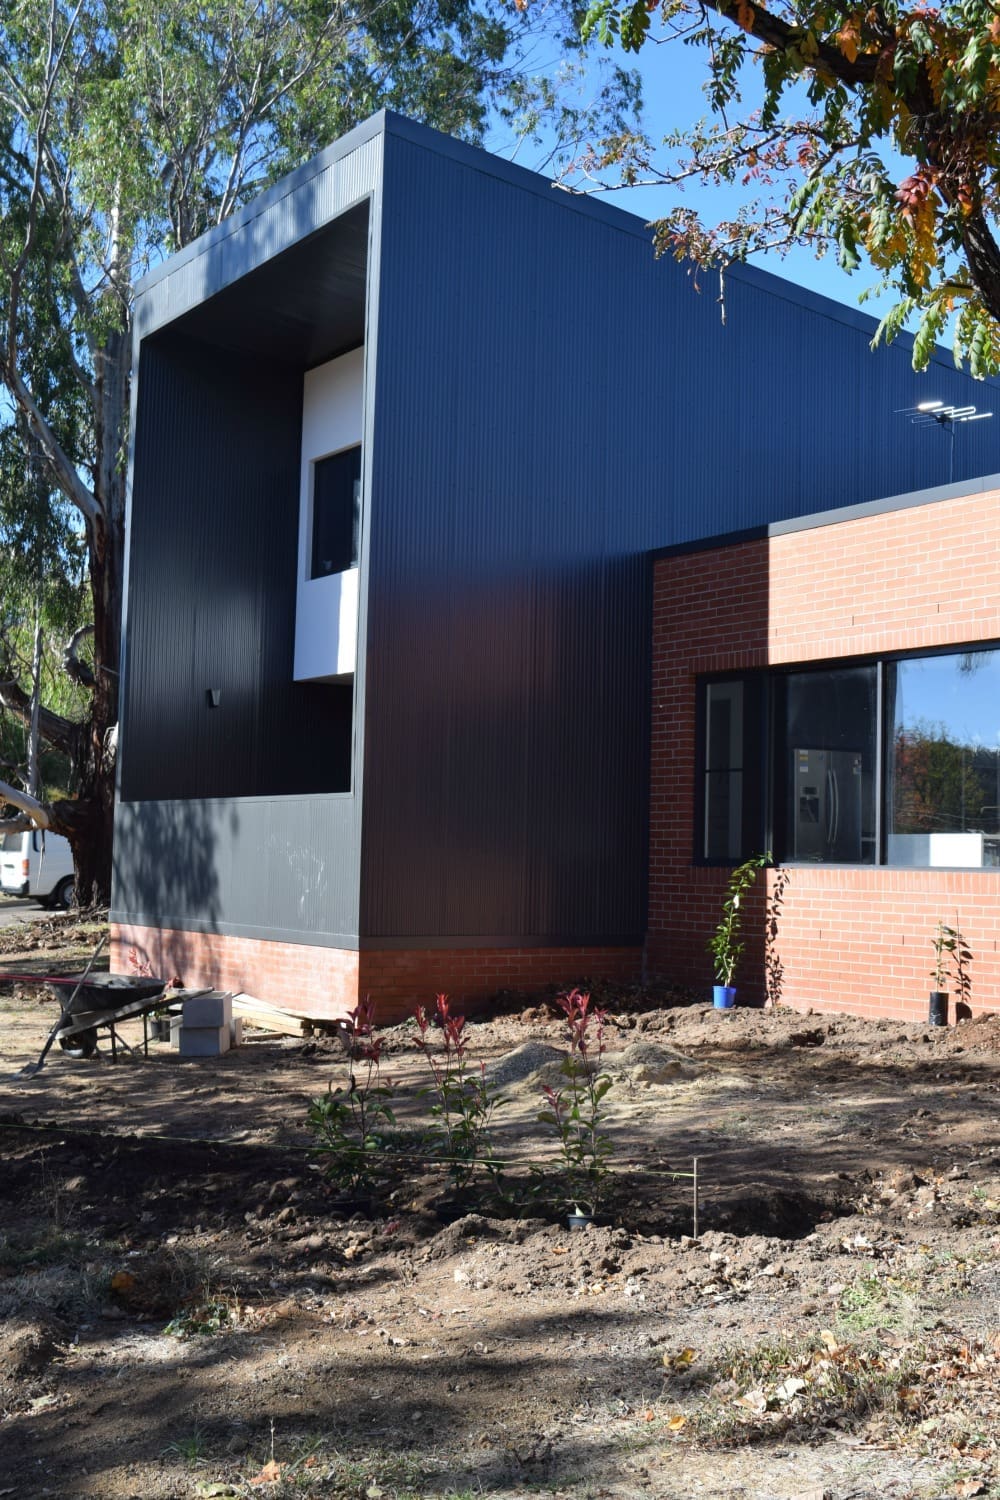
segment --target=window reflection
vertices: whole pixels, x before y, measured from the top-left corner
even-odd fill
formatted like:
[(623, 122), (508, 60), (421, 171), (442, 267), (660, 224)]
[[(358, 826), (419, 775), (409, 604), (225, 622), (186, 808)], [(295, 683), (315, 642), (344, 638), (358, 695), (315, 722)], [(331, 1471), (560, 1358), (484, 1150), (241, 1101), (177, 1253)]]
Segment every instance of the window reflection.
[(876, 668), (866, 667), (790, 674), (777, 683), (776, 704), (777, 753), (775, 757), (776, 816), (785, 822), (776, 829), (776, 843), (782, 859), (844, 863), (875, 863)]
[(972, 651), (887, 664), (886, 684), (892, 729), (889, 769), (890, 780), (888, 857), (890, 863), (923, 866), (979, 867), (1000, 865), (1000, 651)]

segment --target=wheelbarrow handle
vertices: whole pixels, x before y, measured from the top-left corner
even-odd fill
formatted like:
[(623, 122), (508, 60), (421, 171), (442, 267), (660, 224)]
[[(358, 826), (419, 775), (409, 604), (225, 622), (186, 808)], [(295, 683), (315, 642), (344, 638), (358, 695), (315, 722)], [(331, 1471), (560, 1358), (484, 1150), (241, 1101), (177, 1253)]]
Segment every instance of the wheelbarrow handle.
[(62, 1007), (60, 1017), (52, 1028), (36, 1063), (26, 1065), (20, 1076), (28, 1077), (33, 1076), (40, 1072), (47, 1056), (59, 1032), (66, 1022), (66, 1018), (72, 1011), (73, 1004), (79, 991), (89, 975), (108, 938), (108, 934), (104, 933), (100, 939), (83, 973), (71, 994), (68, 1004)]

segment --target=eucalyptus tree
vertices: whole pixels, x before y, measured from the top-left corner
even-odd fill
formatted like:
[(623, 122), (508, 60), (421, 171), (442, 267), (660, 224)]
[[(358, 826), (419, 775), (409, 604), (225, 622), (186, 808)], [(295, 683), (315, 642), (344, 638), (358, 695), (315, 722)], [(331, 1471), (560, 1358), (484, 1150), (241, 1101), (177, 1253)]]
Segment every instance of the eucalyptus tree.
[[(83, 543), (89, 587), (89, 616), (66, 655), (66, 668), (87, 694), (86, 713), (77, 721), (43, 713), (41, 734), (65, 746), (73, 764), (74, 796), (49, 802), (5, 781), (0, 790), (23, 818), (65, 834), (73, 844), (80, 899), (108, 899), (120, 654), (132, 282), (143, 269), (226, 217), (266, 184), (381, 106), (393, 107), (475, 142), (493, 121), (562, 143), (608, 119), (622, 124), (635, 84), (616, 68), (587, 106), (573, 106), (544, 76), (575, 47), (571, 0), (550, 0), (535, 13), (503, 0), (172, 0), (8, 0), (0, 26), (0, 362), (0, 424), (20, 447), (26, 470), (22, 493), (45, 497), (44, 512), (61, 533), (49, 552)], [(29, 711), (22, 677), (9, 654), (0, 664), (0, 704), (22, 717)]]

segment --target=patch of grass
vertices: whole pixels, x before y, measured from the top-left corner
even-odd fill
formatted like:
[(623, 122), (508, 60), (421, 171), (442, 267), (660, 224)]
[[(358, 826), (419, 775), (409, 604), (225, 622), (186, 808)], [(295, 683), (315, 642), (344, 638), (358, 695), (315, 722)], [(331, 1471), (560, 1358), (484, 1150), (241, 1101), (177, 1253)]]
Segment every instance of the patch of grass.
[(249, 1460), (251, 1470), (247, 1483), (266, 1475), (268, 1500), (300, 1500), (304, 1494), (321, 1494), (335, 1500), (355, 1500), (363, 1495), (383, 1500), (430, 1500), (431, 1496), (446, 1500), (472, 1500), (475, 1490), (456, 1490), (451, 1486), (434, 1484), (441, 1474), (432, 1461), (378, 1449), (359, 1454), (348, 1455), (340, 1451), (335, 1443), (325, 1438), (300, 1438), (284, 1443), (272, 1433), (271, 1454), (267, 1460)]
[(840, 1333), (862, 1333), (875, 1328), (898, 1328), (912, 1325), (916, 1311), (914, 1284), (896, 1277), (872, 1274), (859, 1276), (841, 1294), (836, 1325)]
[(724, 1136), (743, 1137), (756, 1136), (759, 1132), (759, 1119), (744, 1111), (736, 1110), (726, 1114), (709, 1127), (713, 1132)]
[(111, 1275), (106, 1265), (98, 1261), (85, 1261), (68, 1264), (60, 1263), (5, 1278), (0, 1283), (0, 1321), (21, 1314), (34, 1317), (49, 1317), (71, 1323), (90, 1319), (107, 1303), (110, 1291)]
[(68, 1262), (78, 1262), (86, 1255), (93, 1255), (95, 1247), (84, 1235), (61, 1230), (54, 1226), (48, 1226), (40, 1231), (29, 1233), (0, 1234), (0, 1274), (11, 1275), (28, 1268), (56, 1265)]
[(193, 1466), (202, 1462), (206, 1455), (206, 1435), (202, 1429), (196, 1426), (191, 1434), (177, 1439), (164, 1447), (161, 1451), (161, 1456), (180, 1459)]

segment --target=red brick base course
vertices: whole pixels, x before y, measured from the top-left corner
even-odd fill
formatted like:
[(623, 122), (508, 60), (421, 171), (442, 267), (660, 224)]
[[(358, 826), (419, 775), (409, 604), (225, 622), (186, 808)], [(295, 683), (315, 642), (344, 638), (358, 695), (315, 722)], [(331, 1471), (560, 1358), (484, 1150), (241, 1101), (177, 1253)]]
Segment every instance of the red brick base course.
[(641, 949), (637, 947), (484, 948), (357, 951), (200, 933), (112, 924), (111, 968), (117, 972), (128, 972), (130, 949), (158, 975), (181, 978), (188, 987), (208, 986), (236, 993), (244, 991), (255, 997), (323, 1019), (345, 1014), (364, 994), (375, 998), (379, 1019), (387, 1022), (402, 1019), (443, 991), (470, 1012), (480, 1008), (500, 991), (535, 992), (550, 986), (567, 987), (585, 978), (602, 978), (627, 983), (641, 977)]
[[(794, 1008), (853, 1014), (896, 1021), (927, 1021), (934, 955), (931, 942), (939, 919), (960, 929), (974, 957), (969, 967), (972, 1013), (1000, 1008), (1000, 880), (994, 873), (880, 868), (856, 869), (792, 866), (787, 871), (787, 886), (771, 949), (781, 964), (781, 1001)], [(711, 959), (704, 944), (718, 919), (727, 871), (695, 867), (686, 869), (687, 889), (677, 891), (674, 916), (661, 915), (658, 931), (648, 934), (647, 971), (689, 986), (709, 1000), (712, 982)], [(747, 945), (736, 981), (741, 999), (758, 1005), (765, 999), (764, 883), (745, 902), (743, 932)], [(772, 887), (776, 873), (768, 871), (767, 885)], [(951, 974), (946, 987), (955, 990)]]

